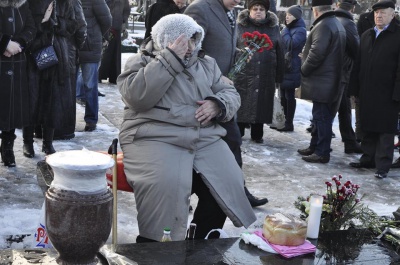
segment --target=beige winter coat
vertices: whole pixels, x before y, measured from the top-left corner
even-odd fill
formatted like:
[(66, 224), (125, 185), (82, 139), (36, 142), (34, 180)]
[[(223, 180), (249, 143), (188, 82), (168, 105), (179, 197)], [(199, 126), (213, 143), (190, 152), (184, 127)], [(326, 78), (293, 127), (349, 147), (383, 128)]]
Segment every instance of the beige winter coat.
[[(240, 105), (240, 97), (234, 88), (221, 80), (221, 73), (214, 59), (208, 57), (200, 58), (193, 56), (185, 67), (167, 48), (155, 53), (155, 59), (142, 53), (133, 56), (128, 60), (124, 72), (118, 77), (118, 84), (122, 98), (126, 105), (120, 136), (120, 142), (124, 155), (125, 172), (128, 180), (134, 189), (138, 213), (139, 235), (156, 240), (161, 240), (164, 227), (171, 227), (172, 240), (184, 240), (187, 227), (192, 180), (192, 168), (201, 173), (203, 180), (223, 210), (236, 226), (248, 226), (254, 222), (256, 218), (245, 194), (242, 172), (235, 160), (231, 151), (221, 138), (227, 132), (215, 121), (203, 126), (195, 119), (195, 112), (198, 107), (196, 101), (211, 97), (216, 98), (225, 106), (226, 115), (220, 119), (227, 122), (233, 117)], [(146, 47), (148, 53), (154, 52), (151, 41)]]

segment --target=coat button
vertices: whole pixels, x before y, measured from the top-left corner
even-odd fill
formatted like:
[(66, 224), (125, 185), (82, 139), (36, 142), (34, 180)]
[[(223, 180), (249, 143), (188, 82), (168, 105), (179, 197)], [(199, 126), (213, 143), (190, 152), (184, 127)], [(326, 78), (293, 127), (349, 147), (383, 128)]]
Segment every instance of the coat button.
[(9, 17), (8, 20), (9, 22), (13, 22), (15, 20), (11, 17)]
[(258, 61), (258, 64), (260, 64), (260, 61)]
[(256, 78), (259, 78), (259, 75), (257, 75)]
[(13, 75), (13, 71), (12, 70), (8, 70), (10, 71), (7, 71), (8, 76), (9, 75)]
[(257, 89), (254, 91), (258, 93), (258, 89)]

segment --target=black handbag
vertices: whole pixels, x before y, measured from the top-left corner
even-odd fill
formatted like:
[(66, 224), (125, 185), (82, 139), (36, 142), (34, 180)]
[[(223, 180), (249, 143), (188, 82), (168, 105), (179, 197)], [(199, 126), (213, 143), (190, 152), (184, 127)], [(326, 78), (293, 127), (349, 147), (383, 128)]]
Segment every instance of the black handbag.
[[(32, 53), (34, 59), (39, 70), (43, 70), (55, 65), (58, 64), (58, 58), (53, 46), (54, 38), (54, 31), (52, 37), (51, 41), (51, 45), (47, 46), (36, 51)], [(52, 14), (51, 14), (54, 20), (57, 21), (56, 8), (56, 2), (57, 1), (53, 0), (53, 10)]]
[(49, 46), (45, 47), (34, 52), (33, 55), (34, 59), (39, 70), (43, 70), (55, 65), (58, 64), (58, 58), (54, 49), (53, 44)]
[(285, 71), (287, 72), (292, 70), (292, 39), (290, 42), (289, 49), (285, 54), (284, 56), (285, 64)]

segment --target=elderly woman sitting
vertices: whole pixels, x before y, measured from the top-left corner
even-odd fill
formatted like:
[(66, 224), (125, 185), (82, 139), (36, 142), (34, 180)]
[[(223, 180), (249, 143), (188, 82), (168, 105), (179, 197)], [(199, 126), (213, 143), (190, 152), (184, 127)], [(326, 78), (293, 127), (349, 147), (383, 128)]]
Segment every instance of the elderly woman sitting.
[[(204, 55), (200, 50), (204, 33), (202, 28), (191, 18), (185, 15), (175, 14), (163, 17), (152, 29), (152, 39), (143, 44), (141, 52), (129, 58), (124, 71), (119, 77), (117, 83), (124, 102), (126, 106), (120, 134), (120, 142), (124, 155), (124, 164), (127, 180), (134, 189), (138, 215), (139, 235), (136, 242), (159, 241), (162, 237), (164, 227), (170, 227), (172, 240), (184, 240), (187, 229), (190, 196), (193, 192), (200, 198), (192, 222), (197, 224), (195, 238), (204, 238), (211, 229), (222, 228), (227, 215), (235, 225), (248, 227), (256, 219), (245, 193), (242, 172), (226, 143), (221, 138), (227, 133), (217, 122), (229, 121), (233, 117), (240, 105), (240, 97), (234, 88), (221, 79), (221, 73), (214, 59)], [(192, 174), (193, 170), (200, 174)]]

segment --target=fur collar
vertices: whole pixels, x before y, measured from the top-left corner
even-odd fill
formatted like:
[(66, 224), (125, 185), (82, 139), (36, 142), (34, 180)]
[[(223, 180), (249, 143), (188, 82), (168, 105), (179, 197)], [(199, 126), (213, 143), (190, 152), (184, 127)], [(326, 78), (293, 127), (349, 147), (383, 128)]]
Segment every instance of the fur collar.
[[(244, 9), (246, 10), (241, 11), (238, 16), (237, 23), (245, 27), (249, 26), (250, 24), (254, 24), (250, 18), (250, 13), (248, 9)], [(280, 24), (277, 16), (272, 12), (268, 11), (267, 14), (266, 19), (264, 24), (269, 27), (274, 27)]]
[(0, 0), (0, 7), (11, 7), (18, 8), (24, 4), (27, 0)]

